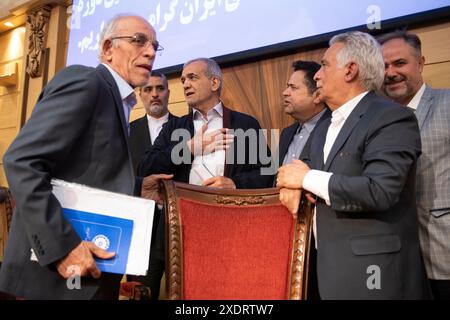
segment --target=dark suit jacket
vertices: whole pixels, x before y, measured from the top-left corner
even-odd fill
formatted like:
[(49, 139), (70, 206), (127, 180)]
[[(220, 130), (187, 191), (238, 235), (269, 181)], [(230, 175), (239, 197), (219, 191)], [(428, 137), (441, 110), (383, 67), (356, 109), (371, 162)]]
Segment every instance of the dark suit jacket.
[[(147, 149), (151, 146), (151, 140), (148, 123), (147, 115), (144, 116), (131, 122), (130, 125), (130, 130), (129, 143), (134, 171), (136, 173), (139, 162)], [(168, 122), (172, 119), (177, 117), (169, 113)]]
[[(420, 299), (428, 297), (428, 288), (419, 246), (417, 215), (415, 193), (415, 174), (416, 162), (421, 152), (421, 142), (416, 118), (412, 112), (401, 106), (390, 102), (370, 92), (358, 104), (347, 119), (330, 151), (327, 162), (323, 165), (323, 148), (330, 121), (321, 122), (312, 138), (310, 155), (312, 168), (334, 173), (329, 182), (329, 192), (331, 207), (326, 205), (322, 199), (317, 205), (318, 283), (321, 297), (325, 299)], [(372, 287), (377, 284), (377, 276), (380, 281), (379, 289)]]
[[(280, 136), (278, 152), (275, 154), (278, 155), (278, 160), (279, 166), (282, 166), (285, 156), (294, 137), (297, 131), (299, 126), (298, 121), (288, 127), (284, 128)], [(319, 124), (323, 121), (328, 120), (331, 116), (331, 112), (327, 107), (324, 113), (317, 122), (308, 139), (304, 146), (299, 158), (304, 161), (308, 161), (309, 157), (309, 151), (311, 142), (311, 138)], [(272, 184), (268, 187), (272, 186), (276, 186), (276, 176), (274, 174)]]
[[(111, 74), (102, 64), (95, 68), (80, 66), (73, 66), (63, 69), (46, 86), (41, 94), (30, 118), (9, 148), (4, 157), (4, 165), (9, 185), (16, 202), (16, 209), (13, 219), (7, 247), (0, 273), (0, 290), (29, 299), (85, 299), (93, 297), (101, 282), (92, 278), (81, 278), (81, 290), (68, 290), (64, 279), (56, 272), (55, 263), (65, 256), (80, 243), (80, 239), (70, 224), (63, 216), (60, 204), (52, 194), (51, 177), (126, 194), (132, 194), (134, 182), (134, 178), (130, 154), (128, 148), (128, 135), (121, 98), (116, 84)], [(36, 253), (39, 263), (30, 260), (31, 248)], [(117, 276), (104, 273), (100, 281)]]
[[(181, 141), (188, 142), (182, 138), (192, 139), (194, 133), (193, 116), (191, 111), (188, 115), (172, 120), (165, 124), (154, 144), (146, 153), (138, 168), (138, 176), (145, 176), (158, 173), (174, 174), (174, 180), (188, 183), (192, 162), (194, 158), (191, 154), (183, 154), (188, 161), (180, 164), (175, 164), (172, 160), (172, 151)], [(249, 161), (255, 154), (249, 154), (250, 146), (250, 142), (247, 138), (244, 146), (246, 151), (244, 163), (238, 163), (238, 155), (242, 156), (242, 150), (238, 149), (237, 140), (235, 136), (235, 141), (232, 146), (233, 152), (233, 163), (225, 164), (224, 176), (232, 179), (238, 188), (264, 188), (267, 184), (271, 176), (262, 176), (259, 171), (263, 163), (258, 155), (255, 159), (257, 161)], [(251, 116), (228, 109), (224, 105), (223, 120), (225, 128), (246, 130), (253, 129), (258, 133), (261, 128), (257, 120)], [(186, 136), (180, 137), (175, 141), (171, 141), (171, 136), (175, 129), (185, 129)], [(265, 141), (260, 143), (258, 139), (252, 147), (259, 145), (266, 145)]]

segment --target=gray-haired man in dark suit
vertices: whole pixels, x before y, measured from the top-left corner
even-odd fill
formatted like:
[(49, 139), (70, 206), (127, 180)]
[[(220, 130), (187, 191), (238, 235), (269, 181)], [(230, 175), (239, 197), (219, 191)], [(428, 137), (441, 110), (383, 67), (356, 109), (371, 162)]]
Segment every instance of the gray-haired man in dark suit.
[[(124, 194), (133, 194), (134, 176), (128, 144), (128, 121), (130, 110), (135, 104), (134, 88), (147, 83), (159, 45), (153, 28), (146, 20), (138, 16), (124, 16), (114, 17), (103, 29), (100, 45), (100, 65), (96, 68), (76, 65), (63, 69), (44, 88), (30, 118), (4, 156), (5, 171), (16, 205), (3, 264), (0, 271), (0, 290), (27, 299), (117, 299), (121, 275), (101, 273), (94, 260), (94, 256), (105, 259), (111, 258), (115, 255), (102, 250), (90, 242), (82, 241), (70, 224), (63, 216), (61, 205), (52, 193), (51, 179), (56, 178)], [(66, 279), (71, 277), (74, 269), (81, 275), (81, 288), (68, 286)]]

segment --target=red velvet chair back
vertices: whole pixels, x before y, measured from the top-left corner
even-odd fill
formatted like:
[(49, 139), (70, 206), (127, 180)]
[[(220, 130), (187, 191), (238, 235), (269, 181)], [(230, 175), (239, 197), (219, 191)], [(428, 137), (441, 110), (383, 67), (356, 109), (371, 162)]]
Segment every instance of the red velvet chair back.
[(278, 201), (278, 189), (227, 190), (201, 187), (170, 181), (164, 181), (166, 208), (167, 256), (166, 277), (168, 299), (218, 299), (261, 300), (306, 299), (308, 257), (310, 236), (311, 208), (305, 201), (297, 221)]

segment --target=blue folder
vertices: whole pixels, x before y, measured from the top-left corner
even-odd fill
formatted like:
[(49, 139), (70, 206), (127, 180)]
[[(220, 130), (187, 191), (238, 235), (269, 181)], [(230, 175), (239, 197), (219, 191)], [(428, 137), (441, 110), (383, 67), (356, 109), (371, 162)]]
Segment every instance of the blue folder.
[(133, 227), (133, 221), (131, 220), (93, 213), (64, 208), (63, 209), (64, 216), (71, 222), (72, 226), (82, 240), (92, 242), (101, 248), (107, 251), (116, 253), (115, 257), (111, 259), (102, 259), (94, 258), (99, 269), (103, 272), (125, 274), (130, 246)]

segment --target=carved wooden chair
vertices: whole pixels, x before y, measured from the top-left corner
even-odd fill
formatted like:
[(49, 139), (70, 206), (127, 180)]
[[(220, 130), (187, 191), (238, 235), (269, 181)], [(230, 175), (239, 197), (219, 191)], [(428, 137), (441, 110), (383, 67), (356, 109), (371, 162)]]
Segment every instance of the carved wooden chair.
[[(11, 223), (14, 206), (14, 202), (10, 192), (8, 188), (0, 185), (0, 212), (1, 234), (1, 242), (0, 246), (1, 250), (0, 255), (3, 258), (9, 232), (9, 228)], [(0, 300), (13, 300), (14, 298), (13, 296), (0, 292)]]
[(14, 206), (13, 200), (10, 192), (8, 188), (0, 185), (0, 216), (2, 229), (1, 230), (1, 237), (2, 241), (1, 246), (2, 249), (1, 256), (3, 256), (3, 251), (6, 246), (7, 241), (8, 237), (9, 229), (11, 223), (13, 210)]
[(163, 190), (166, 206), (166, 287), (168, 299), (201, 299), (214, 300), (219, 299), (260, 300), (307, 299), (308, 263), (312, 213), (311, 205), (303, 198), (297, 219), (293, 219), (291, 214), (279, 201), (279, 193), (276, 188), (266, 189), (228, 190), (195, 186), (171, 181), (163, 181)]

